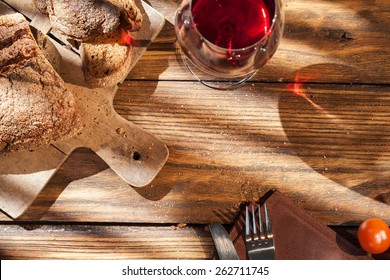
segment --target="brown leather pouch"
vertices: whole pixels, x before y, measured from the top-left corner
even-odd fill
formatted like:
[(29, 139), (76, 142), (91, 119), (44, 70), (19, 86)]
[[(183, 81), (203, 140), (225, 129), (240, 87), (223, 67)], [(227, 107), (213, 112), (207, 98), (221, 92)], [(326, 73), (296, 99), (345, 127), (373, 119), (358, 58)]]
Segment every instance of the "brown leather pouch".
[[(366, 260), (371, 259), (363, 250), (353, 245), (327, 226), (296, 205), (292, 200), (278, 191), (274, 191), (266, 200), (267, 207), (272, 225), (272, 230), (274, 235), (275, 253), (275, 259), (284, 260), (332, 260), (343, 259), (345, 260), (358, 259)], [(234, 244), (240, 259), (248, 259), (245, 243), (245, 208), (238, 215), (230, 232), (230, 236)]]

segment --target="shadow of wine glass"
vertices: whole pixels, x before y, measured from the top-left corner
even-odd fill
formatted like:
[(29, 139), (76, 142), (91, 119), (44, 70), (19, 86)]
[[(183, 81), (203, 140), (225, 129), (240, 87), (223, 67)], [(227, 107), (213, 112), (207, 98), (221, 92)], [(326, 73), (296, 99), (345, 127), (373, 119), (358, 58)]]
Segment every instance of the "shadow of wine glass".
[(386, 89), (374, 86), (332, 85), (310, 83), (321, 73), (317, 70), (323, 68), (331, 69), (334, 75), (355, 71), (354, 68), (343, 65), (313, 65), (299, 70), (296, 75), (295, 82), (288, 84), (286, 93), (280, 95), (279, 104), (279, 112), (284, 131), (290, 142), (292, 150), (305, 162), (319, 173), (336, 182), (361, 194), (386, 203), (390, 192), (390, 186), (388, 176), (389, 167), (388, 160), (390, 153), (389, 137), (390, 131), (390, 115), (386, 112), (390, 102)]
[(264, 67), (264, 71), (260, 70), (254, 78), (255, 80), (272, 81), (276, 78), (280, 81), (293, 81), (295, 74), (298, 69), (314, 65), (339, 64), (345, 64), (355, 67), (353, 72), (340, 74), (336, 76), (332, 73), (332, 69), (321, 68), (317, 70), (327, 72), (311, 80), (326, 83), (334, 82), (383, 84), (389, 81), (390, 69), (387, 62), (390, 57), (390, 50), (386, 47), (390, 38), (388, 26), (390, 22), (386, 13), (389, 5), (384, 1), (377, 1), (372, 5), (358, 1), (330, 1), (324, 0), (312, 1), (309, 5), (306, 1), (296, 0), (284, 0), (286, 20), (285, 29), (281, 43), (275, 55), (268, 64)]

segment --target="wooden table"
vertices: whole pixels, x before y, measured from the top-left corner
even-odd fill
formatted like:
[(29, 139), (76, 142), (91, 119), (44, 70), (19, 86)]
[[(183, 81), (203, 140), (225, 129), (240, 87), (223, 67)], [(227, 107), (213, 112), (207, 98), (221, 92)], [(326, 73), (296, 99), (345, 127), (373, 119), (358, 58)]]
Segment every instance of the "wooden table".
[(270, 189), (279, 189), (320, 220), (340, 231), (346, 228), (353, 231), (363, 219), (374, 216), (390, 221), (390, 1), (384, 0), (284, 0), (286, 21), (284, 37), (276, 54), (248, 83), (234, 91), (218, 91), (209, 89), (195, 80), (178, 57), (173, 22), (173, 15), (177, 5), (176, 0), (150, 0), (150, 4), (164, 15), (167, 21), (162, 31), (119, 89), (114, 101), (115, 108), (123, 117), (162, 139), (170, 149), (169, 160), (152, 183), (144, 188), (133, 188), (122, 181), (98, 156), (86, 149), (79, 149), (71, 155), (25, 214), (15, 221), (5, 214), (0, 214), (0, 258), (5, 259), (114, 259), (169, 258), (202, 259), (212, 258), (214, 246), (205, 225), (211, 222), (230, 224), (241, 203), (257, 200)]

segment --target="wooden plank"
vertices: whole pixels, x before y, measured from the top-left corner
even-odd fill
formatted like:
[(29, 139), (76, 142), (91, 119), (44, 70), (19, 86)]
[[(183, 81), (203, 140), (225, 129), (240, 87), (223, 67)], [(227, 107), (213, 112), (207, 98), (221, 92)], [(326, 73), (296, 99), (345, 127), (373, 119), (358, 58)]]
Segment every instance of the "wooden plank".
[[(285, 32), (280, 47), (270, 62), (257, 73), (253, 80), (258, 81), (292, 81), (342, 83), (366, 83), (385, 84), (390, 82), (390, 50), (387, 45), (390, 40), (390, 34), (388, 26), (390, 26), (390, 2), (386, 0), (369, 1), (361, 0), (335, 0), (331, 1), (315, 0), (283, 0), (286, 19)], [(188, 72), (177, 55), (175, 34), (172, 22), (172, 17), (177, 5), (177, 1), (171, 0), (151, 0), (151, 5), (163, 13), (167, 20), (164, 30), (158, 37), (128, 77), (128, 79), (194, 80), (193, 76)]]
[(213, 257), (214, 247), (210, 234), (201, 227), (189, 227), (181, 228), (174, 226), (155, 227), (129, 226), (107, 226), (85, 225), (0, 225), (0, 259), (7, 259), (107, 259), (111, 260), (126, 259), (209, 259)]
[(66, 160), (67, 156), (52, 145), (40, 148), (33, 151), (4, 152), (0, 153), (0, 209), (13, 217), (19, 217), (33, 202), (61, 165)]
[[(0, 228), (0, 259), (4, 260), (11, 259), (17, 260), (21, 259), (64, 260), (80, 260), (85, 259), (92, 260), (97, 259), (101, 260), (156, 259), (213, 259), (216, 254), (215, 247), (207, 228), (202, 226), (188, 226), (181, 228), (176, 225), (168, 226), (116, 225), (53, 225), (23, 224), (19, 225), (3, 224)], [(359, 246), (356, 236), (356, 227), (331, 227), (341, 236), (356, 246)], [(379, 255), (374, 255), (374, 259), (390, 259), (389, 252)]]
[(145, 188), (133, 188), (126, 184), (95, 155), (87, 150), (79, 150), (70, 156), (34, 203), (20, 219), (31, 221), (100, 222), (189, 223), (231, 222), (240, 203), (259, 199), (269, 189), (277, 188), (325, 223), (356, 225), (365, 218), (378, 216), (390, 221), (389, 147), (390, 87), (310, 84), (248, 84), (234, 91), (220, 91), (208, 90), (197, 82), (161, 82), (132, 81), (121, 86), (114, 101), (114, 108), (125, 118), (163, 140), (170, 149), (170, 157), (158, 176)]

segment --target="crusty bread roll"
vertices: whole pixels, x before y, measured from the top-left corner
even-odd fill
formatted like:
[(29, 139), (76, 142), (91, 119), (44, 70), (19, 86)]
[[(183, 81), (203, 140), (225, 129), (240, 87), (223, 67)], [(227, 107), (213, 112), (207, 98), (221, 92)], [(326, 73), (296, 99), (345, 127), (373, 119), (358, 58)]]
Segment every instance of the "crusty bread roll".
[(64, 82), (46, 59), (39, 49), (31, 32), (28, 23), (21, 14), (15, 13), (8, 15), (0, 16), (0, 151), (9, 151), (23, 149), (30, 150), (71, 136), (80, 129), (81, 125), (72, 94), (66, 88)]
[(104, 0), (35, 0), (35, 5), (42, 13), (48, 13), (53, 29), (70, 38), (83, 41), (88, 41), (93, 40), (101, 35), (111, 33), (118, 29), (120, 22), (120, 13), (119, 8)]
[(34, 0), (34, 6), (44, 14), (48, 14), (53, 28), (69, 38), (85, 42), (108, 42), (107, 39), (113, 39), (113, 35), (123, 29), (129, 31), (140, 30), (143, 18), (141, 10), (137, 6), (134, 0)]

